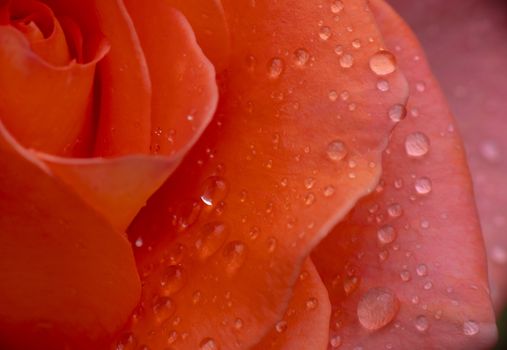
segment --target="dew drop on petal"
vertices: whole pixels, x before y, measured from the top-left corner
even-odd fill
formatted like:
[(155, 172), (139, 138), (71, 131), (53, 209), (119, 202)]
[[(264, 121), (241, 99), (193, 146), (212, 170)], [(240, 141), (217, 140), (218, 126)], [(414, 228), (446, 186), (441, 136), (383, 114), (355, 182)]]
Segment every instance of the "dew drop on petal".
[(343, 10), (344, 6), (343, 2), (340, 0), (333, 0), (331, 4), (331, 11), (333, 14), (337, 14), (339, 13)]
[(200, 198), (205, 205), (210, 207), (215, 205), (224, 199), (227, 193), (227, 185), (225, 181), (221, 178), (217, 176), (212, 176), (205, 180), (203, 186), (203, 190)]
[(398, 122), (402, 120), (406, 117), (407, 111), (405, 106), (401, 104), (397, 104), (392, 106), (389, 110), (388, 115), (389, 113), (389, 118), (394, 122)]
[(429, 327), (429, 323), (428, 318), (423, 315), (419, 315), (421, 316), (417, 316), (415, 320), (415, 328), (420, 332), (425, 332)]
[(226, 227), (223, 223), (217, 222), (212, 222), (204, 225), (201, 229), (198, 237), (195, 243), (195, 246), (201, 259), (205, 259), (209, 257), (215, 253), (224, 243), (227, 236), (227, 232)]
[(272, 79), (277, 79), (282, 73), (284, 69), (284, 62), (281, 58), (275, 57), (270, 60), (268, 64), (268, 76)]
[(204, 338), (199, 344), (199, 350), (217, 350), (219, 349), (217, 344), (215, 340), (211, 338), (207, 337), (209, 338)]
[(318, 300), (315, 298), (311, 298), (306, 301), (306, 309), (309, 310), (314, 310), (318, 305)]
[(389, 225), (385, 225), (380, 228), (377, 232), (377, 237), (380, 243), (383, 244), (388, 244), (393, 242), (396, 238), (396, 232), (393, 226)]
[(165, 269), (160, 279), (161, 290), (162, 295), (169, 296), (180, 290), (183, 287), (184, 281), (183, 271), (181, 267), (177, 265), (171, 265)]
[(275, 328), (278, 333), (280, 333), (284, 332), (287, 328), (287, 322), (283, 320), (276, 323)]
[(390, 86), (388, 81), (383, 79), (382, 79), (378, 81), (376, 85), (378, 90), (382, 92), (386, 92), (390, 90)]
[(339, 61), (342, 68), (350, 68), (352, 67), (354, 63), (354, 59), (352, 55), (348, 54), (343, 54), (345, 55), (341, 56)]
[(416, 180), (415, 183), (414, 187), (417, 193), (423, 195), (428, 194), (431, 192), (432, 188), (432, 184), (431, 180), (427, 177), (421, 177)]
[(319, 36), (322, 40), (326, 41), (327, 40), (331, 37), (331, 31), (330, 27), (326, 26), (324, 26), (320, 28), (319, 32)]
[(477, 322), (470, 320), (463, 322), (463, 333), (468, 336), (472, 336), (478, 334), (480, 330), (480, 328)]
[(339, 140), (335, 140), (328, 144), (327, 149), (327, 154), (328, 158), (334, 161), (340, 161), (340, 160), (344, 159), (347, 154), (347, 149), (345, 145), (342, 141)]
[(357, 314), (360, 324), (365, 328), (369, 330), (377, 330), (383, 328), (395, 318), (399, 308), (399, 301), (392, 290), (385, 288), (372, 288), (363, 295), (360, 300), (357, 307)]
[(223, 255), (226, 260), (226, 265), (225, 267), (228, 274), (231, 275), (235, 273), (244, 263), (246, 258), (246, 248), (245, 244), (239, 241), (232, 241), (225, 246), (223, 250)]
[(423, 276), (427, 276), (428, 272), (427, 266), (424, 264), (419, 264), (416, 268), (416, 272), (418, 276), (423, 277)]
[(428, 137), (424, 133), (420, 132), (415, 132), (408, 135), (405, 141), (405, 150), (408, 156), (416, 158), (422, 157), (429, 152), (430, 143)]
[(342, 341), (341, 337), (337, 335), (330, 338), (330, 346), (335, 349), (340, 347), (342, 343)]
[(396, 59), (394, 55), (389, 51), (381, 50), (376, 53), (370, 58), (369, 65), (371, 70), (377, 75), (382, 76), (390, 74), (396, 70)]
[(294, 53), (294, 61), (297, 66), (305, 66), (308, 61), (310, 57), (308, 51), (302, 48), (298, 48)]

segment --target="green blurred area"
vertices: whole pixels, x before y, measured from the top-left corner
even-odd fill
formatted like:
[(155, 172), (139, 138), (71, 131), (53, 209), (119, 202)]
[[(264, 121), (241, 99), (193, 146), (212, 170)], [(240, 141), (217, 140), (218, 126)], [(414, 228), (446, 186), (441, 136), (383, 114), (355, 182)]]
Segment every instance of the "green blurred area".
[(497, 324), (498, 326), (499, 336), (499, 340), (497, 345), (492, 349), (495, 350), (506, 350), (507, 348), (507, 308), (506, 308), (498, 320)]

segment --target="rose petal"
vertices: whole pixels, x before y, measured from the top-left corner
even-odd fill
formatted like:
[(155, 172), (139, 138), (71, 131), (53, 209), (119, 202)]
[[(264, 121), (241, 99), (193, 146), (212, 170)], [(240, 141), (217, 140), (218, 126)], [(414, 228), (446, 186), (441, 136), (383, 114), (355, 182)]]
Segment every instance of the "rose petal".
[(129, 242), (55, 178), (43, 163), (15, 142), (0, 124), (0, 238), (2, 242), (0, 249), (0, 347), (11, 349), (90, 349), (95, 342), (109, 335), (121, 326), (137, 302), (140, 294), (140, 285)]
[(149, 153), (151, 138), (151, 102), (152, 90), (147, 63), (133, 23), (122, 0), (96, 0), (90, 2), (89, 6), (97, 10), (99, 25), (111, 45), (111, 51), (99, 64), (99, 71), (100, 111), (98, 119), (98, 127), (96, 136), (95, 155), (100, 156), (116, 156), (140, 153)]
[[(307, 259), (304, 264), (299, 278), (294, 287), (294, 292), (285, 315), (275, 326), (263, 340), (253, 348), (258, 350), (279, 349), (289, 349), (308, 350), (327, 349), (329, 335), (330, 305), (328, 294), (311, 260)], [(235, 327), (241, 329), (243, 325), (241, 319), (235, 320)]]
[[(387, 141), (386, 137), (393, 124), (386, 115), (391, 105), (404, 102), (406, 91), (405, 81), (398, 71), (381, 79), (369, 69), (369, 59), (384, 45), (364, 1), (349, 3), (337, 23), (330, 7), (320, 8), (305, 1), (296, 6), (290, 1), (269, 2), (245, 9), (245, 5), (230, 0), (225, 8), (231, 25), (233, 54), (230, 69), (222, 76), (223, 94), (216, 121), (207, 130), (197, 145), (163, 188), (149, 202), (129, 229), (130, 238), (139, 242), (138, 265), (144, 282), (143, 301), (129, 328), (139, 344), (157, 348), (168, 346), (168, 334), (178, 349), (218, 346), (222, 348), (248, 347), (258, 342), (282, 316), (303, 260), (311, 249), (360, 197), (372, 189), (379, 175), (380, 154)], [(359, 49), (347, 46), (342, 57), (335, 53), (336, 41), (345, 45), (359, 37), (363, 46)], [(244, 327), (240, 333), (232, 330), (235, 318), (243, 319)], [(377, 89), (379, 78), (383, 89), (390, 84), (389, 92)], [(326, 28), (318, 27), (319, 20), (325, 20)], [(354, 23), (353, 33), (347, 28)], [(329, 33), (335, 40), (326, 40)]]
[(91, 95), (96, 62), (102, 58), (106, 52), (107, 48), (103, 46), (95, 55), (94, 59), (86, 64), (78, 64), (72, 62), (62, 67), (56, 67), (46, 62), (32, 51), (29, 43), (22, 33), (10, 26), (1, 26), (0, 31), (0, 118), (11, 133), (26, 147), (33, 148), (50, 153), (66, 155), (73, 152), (76, 145), (76, 140), (90, 121)]
[(341, 336), (345, 347), (378, 347), (440, 349), (481, 349), (494, 344), (496, 333), (494, 317), (490, 302), (482, 238), (474, 204), (473, 194), (461, 140), (454, 130), (454, 123), (443, 96), (424, 59), (424, 55), (412, 33), (397, 15), (382, 2), (371, 0), (389, 47), (397, 47), (401, 68), (406, 72), (412, 91), (408, 105), (409, 115), (395, 130), (383, 161), (384, 174), (376, 193), (360, 202), (348, 219), (336, 227), (314, 252), (312, 257), (329, 291), (333, 309), (331, 336)]
[(151, 115), (152, 131), (151, 148), (153, 153), (171, 154), (182, 149), (187, 150), (192, 146), (208, 124), (215, 110), (218, 99), (218, 93), (215, 81), (215, 72), (213, 67), (206, 58), (197, 44), (192, 28), (182, 14), (170, 7), (170, 2), (163, 0), (150, 1), (149, 6), (145, 1), (135, 0), (128, 0), (124, 2), (132, 18), (148, 63), (152, 85), (152, 102)]
[(501, 311), (507, 301), (507, 236), (505, 232), (507, 221), (507, 185), (504, 178), (507, 171), (505, 156), (507, 152), (507, 141), (504, 136), (505, 114), (507, 110), (507, 96), (505, 86), (507, 79), (507, 50), (506, 3), (502, 1), (456, 1), (425, 1), (415, 6), (403, 6), (407, 2), (399, 1), (392, 1), (414, 28), (426, 49), (437, 76), (442, 82), (443, 88), (456, 115), (462, 131), (469, 159), (482, 226), (488, 252), (490, 279), (493, 300), (497, 311)]
[(220, 0), (167, 0), (166, 2), (183, 13), (190, 23), (193, 30), (197, 36), (197, 40), (206, 55), (214, 65), (218, 73), (226, 68), (230, 58), (230, 36), (223, 7)]

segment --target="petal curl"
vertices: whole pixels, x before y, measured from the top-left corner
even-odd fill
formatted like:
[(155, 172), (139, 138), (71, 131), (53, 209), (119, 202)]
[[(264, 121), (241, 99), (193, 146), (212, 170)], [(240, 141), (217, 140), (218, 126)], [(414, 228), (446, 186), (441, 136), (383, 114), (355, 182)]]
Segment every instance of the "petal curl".
[(301, 273), (294, 287), (294, 292), (288, 306), (288, 308), (283, 318), (275, 326), (263, 340), (252, 349), (257, 350), (278, 350), (287, 349), (310, 350), (327, 349), (329, 334), (329, 325), (331, 308), (327, 290), (323, 284), (318, 273), (310, 259), (308, 257), (303, 265)]
[(140, 283), (129, 242), (83, 202), (68, 188), (52, 175), (48, 168), (28, 151), (24, 150), (0, 125), (0, 238), (2, 242), (0, 248), (0, 347), (11, 349), (90, 349), (120, 327), (136, 304), (140, 294)]
[(389, 47), (396, 48), (401, 68), (406, 74), (412, 89), (408, 104), (409, 114), (395, 130), (383, 161), (384, 174), (376, 193), (362, 200), (345, 221), (336, 227), (313, 253), (312, 257), (329, 291), (333, 307), (330, 348), (333, 340), (338, 336), (346, 349), (353, 346), (438, 349), (485, 349), (495, 342), (496, 328), (488, 290), (485, 254), (463, 147), (444, 97), (431, 73), (416, 39), (401, 19), (383, 1), (371, 1)]
[(403, 1), (391, 1), (413, 27), (425, 48), (436, 75), (440, 80), (462, 131), (472, 174), (481, 223), (488, 252), (489, 269), (492, 297), (497, 311), (501, 311), (507, 302), (507, 236), (505, 230), (507, 223), (507, 186), (505, 174), (507, 174), (507, 142), (504, 136), (505, 124), (505, 111), (507, 111), (507, 91), (504, 84), (507, 79), (507, 47), (505, 43), (507, 39), (507, 4), (502, 1), (477, 1), (473, 0), (461, 1), (455, 0), (442, 2), (423, 1), (415, 6), (409, 6)]
[[(372, 189), (378, 180), (380, 155), (393, 124), (386, 115), (392, 105), (404, 102), (406, 95), (405, 80), (398, 71), (380, 78), (369, 69), (369, 61), (384, 45), (365, 1), (349, 1), (337, 22), (335, 9), (305, 2), (285, 1), (257, 3), (231, 1), (224, 3), (232, 34), (232, 64), (221, 77), (223, 93), (216, 119), (170, 180), (148, 203), (129, 229), (130, 237), (141, 243), (137, 258), (144, 285), (143, 301), (128, 330), (139, 343), (155, 348), (167, 346), (167, 334), (173, 334), (171, 347), (189, 349), (216, 344), (222, 348), (246, 348), (255, 344), (283, 315), (302, 262), (312, 248), (358, 199)], [(239, 333), (232, 329), (235, 318), (243, 319), (244, 327)], [(359, 37), (362, 47), (344, 46)], [(343, 44), (345, 52), (336, 49), (337, 44)], [(351, 34), (349, 28), (358, 21)]]

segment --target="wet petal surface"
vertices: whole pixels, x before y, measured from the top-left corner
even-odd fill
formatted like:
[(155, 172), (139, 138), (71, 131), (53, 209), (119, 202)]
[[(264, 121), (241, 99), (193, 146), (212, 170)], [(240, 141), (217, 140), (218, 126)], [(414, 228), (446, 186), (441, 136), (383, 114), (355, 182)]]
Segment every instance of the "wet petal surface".
[(329, 291), (333, 309), (330, 326), (331, 332), (329, 348), (334, 348), (332, 340), (336, 335), (341, 337), (344, 350), (356, 347), (448, 349), (482, 349), (492, 345), (495, 341), (496, 329), (489, 297), (484, 249), (463, 147), (449, 110), (436, 82), (432, 76), (417, 41), (397, 15), (379, 1), (371, 1), (376, 7), (377, 17), (389, 47), (396, 52), (399, 64), (409, 79), (411, 93), (407, 108), (408, 114), (395, 130), (383, 160), (384, 173), (375, 193), (361, 201), (346, 220), (338, 226), (311, 255)]

